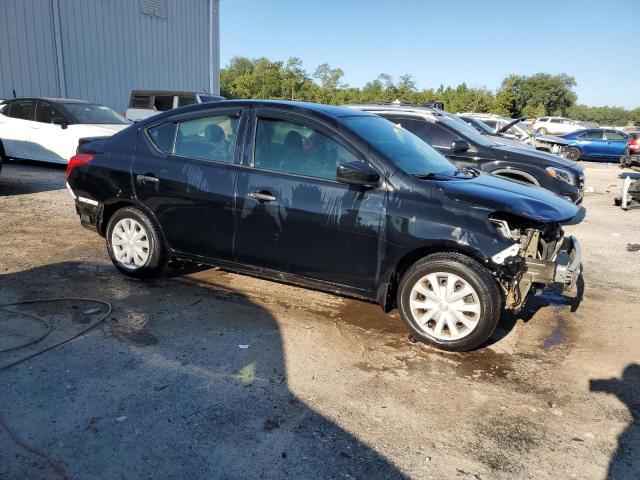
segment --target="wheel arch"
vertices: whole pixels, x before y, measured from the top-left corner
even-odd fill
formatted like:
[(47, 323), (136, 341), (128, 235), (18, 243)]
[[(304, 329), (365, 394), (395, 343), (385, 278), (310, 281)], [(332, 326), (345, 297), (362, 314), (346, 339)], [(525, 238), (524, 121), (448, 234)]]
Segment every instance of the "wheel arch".
[(112, 202), (103, 204), (99, 218), (97, 229), (100, 235), (105, 236), (108, 223), (112, 216), (120, 209), (128, 207), (136, 207), (143, 211), (151, 220), (155, 222), (162, 237), (163, 243), (167, 246), (162, 229), (155, 215), (142, 203), (132, 198), (127, 199), (119, 199)]
[(457, 253), (465, 256), (477, 262), (481, 265), (486, 264), (485, 259), (479, 251), (467, 246), (455, 243), (439, 243), (420, 247), (408, 252), (397, 261), (393, 266), (389, 268), (381, 283), (379, 284), (376, 295), (376, 299), (386, 313), (396, 307), (396, 294), (400, 281), (407, 270), (416, 262), (422, 258), (435, 253)]
[(530, 183), (537, 186), (540, 186), (540, 183), (537, 178), (533, 175), (525, 171), (517, 169), (511, 168), (501, 168), (488, 172), (493, 175), (505, 177), (523, 181)]

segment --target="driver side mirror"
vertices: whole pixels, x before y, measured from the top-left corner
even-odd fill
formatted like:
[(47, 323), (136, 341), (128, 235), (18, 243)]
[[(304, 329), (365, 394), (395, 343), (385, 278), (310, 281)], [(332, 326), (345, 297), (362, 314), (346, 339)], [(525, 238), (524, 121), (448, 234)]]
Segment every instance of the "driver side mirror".
[(470, 146), (468, 142), (464, 140), (456, 140), (451, 143), (450, 149), (452, 153), (463, 153), (469, 150)]
[(336, 174), (337, 180), (347, 184), (361, 186), (377, 186), (380, 182), (380, 175), (371, 167), (363, 162), (356, 161), (342, 164), (337, 167)]
[(60, 117), (54, 117), (53, 119), (52, 117), (51, 123), (54, 124), (59, 125), (62, 129), (66, 129), (68, 127), (68, 123), (64, 118)]

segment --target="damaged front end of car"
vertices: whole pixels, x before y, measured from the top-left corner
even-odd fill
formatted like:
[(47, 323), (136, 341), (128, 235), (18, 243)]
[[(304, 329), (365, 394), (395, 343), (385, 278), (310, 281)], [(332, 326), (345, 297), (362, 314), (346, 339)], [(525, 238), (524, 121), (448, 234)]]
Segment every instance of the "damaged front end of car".
[[(532, 289), (539, 291), (553, 285), (560, 286), (565, 294), (573, 289), (581, 272), (581, 258), (582, 254), (580, 244), (575, 237), (566, 235), (560, 223), (540, 223), (502, 213), (497, 213), (490, 216), (490, 220), (499, 235), (514, 242), (511, 246), (491, 257), (491, 261), (495, 266), (495, 274), (505, 296), (505, 308), (515, 312), (519, 311), (524, 304), (527, 296)], [(578, 223), (578, 219), (571, 223)]]

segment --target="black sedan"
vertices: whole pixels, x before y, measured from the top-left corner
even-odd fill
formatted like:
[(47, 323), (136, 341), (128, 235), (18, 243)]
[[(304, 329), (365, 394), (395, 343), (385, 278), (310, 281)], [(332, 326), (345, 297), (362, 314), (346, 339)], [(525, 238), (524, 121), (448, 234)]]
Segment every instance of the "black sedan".
[(503, 307), (517, 311), (534, 285), (560, 283), (569, 289), (574, 283), (580, 266), (580, 248), (575, 238), (564, 236), (560, 225), (575, 219), (580, 208), (543, 189), (458, 167), (420, 138), (381, 117), (347, 108), (293, 102), (227, 101), (178, 108), (135, 124), (110, 138), (83, 141), (67, 167), (68, 182), (82, 224), (106, 237), (107, 250), (115, 266), (127, 276), (146, 277), (160, 273), (171, 258), (188, 260), (378, 302), (387, 312), (396, 306), (415, 337), (448, 350), (469, 350), (482, 344), (493, 332)]

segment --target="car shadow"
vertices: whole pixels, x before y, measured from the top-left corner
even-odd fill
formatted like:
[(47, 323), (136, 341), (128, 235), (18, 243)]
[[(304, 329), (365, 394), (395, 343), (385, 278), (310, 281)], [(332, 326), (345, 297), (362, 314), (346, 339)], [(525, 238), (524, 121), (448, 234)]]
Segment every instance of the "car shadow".
[(65, 188), (66, 181), (65, 176), (66, 165), (32, 161), (26, 160), (13, 160), (3, 163), (2, 171), (0, 171), (0, 197), (5, 196), (19, 195), (43, 192), (61, 189)]
[(590, 391), (608, 393), (616, 396), (629, 410), (631, 417), (631, 421), (625, 430), (617, 439), (617, 448), (611, 459), (606, 478), (610, 480), (637, 480), (640, 476), (640, 418), (640, 364), (634, 363), (628, 365), (623, 372), (621, 378), (600, 379), (590, 380)]
[(539, 295), (530, 294), (519, 312), (515, 313), (504, 310), (497, 327), (493, 334), (481, 348), (497, 343), (509, 335), (519, 321), (526, 323), (530, 321), (540, 309), (552, 306), (559, 307), (568, 306), (571, 313), (577, 312), (584, 296), (585, 288), (584, 274), (581, 272), (576, 282), (575, 296), (565, 296), (562, 292), (562, 287), (558, 286), (549, 287)]
[[(36, 298), (95, 296), (113, 303), (113, 312), (99, 327), (77, 339), (0, 373), (0, 414), (18, 435), (43, 451), (63, 467), (71, 478), (353, 478), (384, 479), (407, 478), (396, 466), (369, 445), (312, 408), (290, 389), (280, 326), (269, 311), (240, 292), (171, 276), (143, 282), (125, 278), (109, 265), (67, 261), (0, 276), (0, 303)], [(25, 310), (53, 320), (53, 337), (12, 355), (25, 355), (68, 333), (75, 333), (87, 316), (98, 315), (90, 302), (36, 306)], [(18, 445), (0, 427), (0, 452), (6, 452), (1, 471), (10, 478), (39, 478), (51, 468), (46, 462)], [(334, 394), (315, 381), (313, 369), (296, 372), (296, 386), (309, 396), (330, 397)], [(350, 414), (337, 409), (335, 418)], [(305, 348), (301, 344), (286, 348)]]
[(632, 179), (633, 180), (639, 180), (640, 178), (640, 173), (637, 173), (625, 171), (626, 172), (621, 172), (618, 177), (619, 178), (623, 180), (628, 177)]

